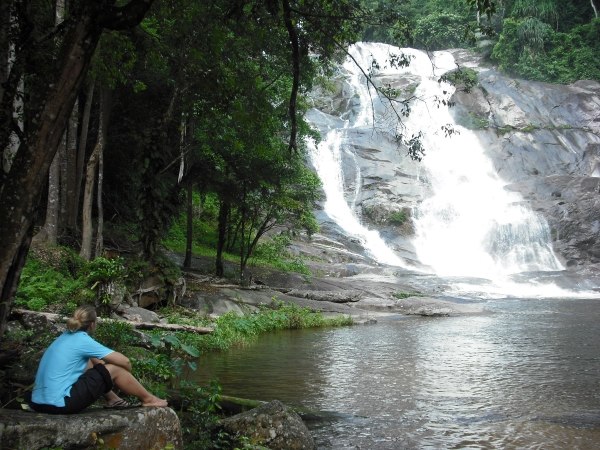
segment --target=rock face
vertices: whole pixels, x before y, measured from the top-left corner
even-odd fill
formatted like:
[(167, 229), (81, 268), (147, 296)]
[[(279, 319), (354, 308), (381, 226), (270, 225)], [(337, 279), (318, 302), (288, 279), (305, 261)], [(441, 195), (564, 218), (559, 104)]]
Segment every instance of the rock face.
[(482, 142), (498, 173), (508, 184), (507, 189), (520, 193), (533, 209), (544, 217), (550, 225), (555, 252), (559, 254), (568, 267), (600, 262), (600, 209), (600, 95), (600, 84), (593, 81), (580, 81), (568, 86), (537, 83), (507, 78), (492, 70), (481, 70), (478, 74), (479, 85), (469, 94), (462, 92), (454, 94), (453, 100), (458, 104), (453, 113), (459, 124), (467, 117), (478, 119), (486, 128), (474, 131)]
[[(474, 131), (500, 178), (506, 183), (505, 189), (519, 193), (532, 209), (545, 218), (550, 227), (555, 252), (563, 264), (572, 268), (600, 261), (600, 84), (592, 81), (579, 81), (571, 85), (555, 85), (511, 79), (484, 65), (479, 57), (465, 50), (448, 50), (460, 66), (472, 69), (477, 73), (478, 84), (469, 94), (458, 89), (451, 99), (456, 105), (451, 111), (457, 124)], [(368, 227), (378, 229), (391, 246), (407, 261), (416, 260), (412, 243), (411, 211), (431, 194), (417, 163), (409, 159), (389, 135), (374, 133), (371, 127), (350, 129), (341, 157), (346, 198)], [(307, 118), (324, 133), (344, 126), (343, 119), (350, 119), (357, 114), (357, 98), (348, 81), (352, 75), (341, 67), (335, 82), (337, 91), (332, 94), (316, 90), (312, 97), (314, 109), (308, 112)], [(416, 75), (374, 76), (376, 82), (399, 90), (400, 98), (407, 98), (422, 81)], [(334, 238), (342, 233), (322, 211), (316, 211), (324, 234)], [(402, 212), (404, 221), (391, 220)]]
[(175, 449), (183, 449), (181, 429), (178, 417), (171, 408), (152, 408), (148, 407), (117, 411), (97, 409), (74, 415), (50, 415), (32, 412), (9, 410), (0, 410), (0, 448), (9, 448), (33, 450), (59, 447), (65, 450), (96, 448), (102, 439), (105, 447), (126, 450), (140, 450), (163, 449), (170, 444)]
[(261, 445), (273, 450), (298, 450), (302, 449), (311, 450), (316, 448), (312, 437), (309, 431), (298, 414), (280, 402), (276, 400), (246, 412), (227, 418), (221, 422), (224, 429), (232, 435), (249, 437), (252, 443)]

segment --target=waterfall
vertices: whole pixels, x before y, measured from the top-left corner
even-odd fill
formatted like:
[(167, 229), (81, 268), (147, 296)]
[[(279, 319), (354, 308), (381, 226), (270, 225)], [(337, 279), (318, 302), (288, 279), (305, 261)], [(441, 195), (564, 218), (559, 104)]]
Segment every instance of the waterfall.
[[(457, 67), (452, 56), (449, 52), (436, 52), (432, 55), (413, 49), (401, 49), (383, 44), (357, 43), (348, 50), (354, 59), (348, 58), (344, 66), (352, 76), (347, 79), (361, 104), (353, 109), (358, 114), (348, 116), (341, 126), (339, 124), (326, 133), (324, 141), (311, 147), (312, 161), (323, 181), (327, 199), (324, 211), (351, 235), (360, 236), (367, 250), (380, 262), (405, 267), (404, 263), (384, 243), (376, 232), (367, 230), (360, 224), (344, 197), (343, 175), (340, 162), (352, 128), (373, 128), (373, 116), (380, 123), (389, 123), (389, 117), (384, 117), (389, 105), (379, 101), (371, 101), (376, 95), (368, 90), (364, 77), (355, 65), (355, 60), (366, 72), (374, 68), (380, 76), (406, 75), (419, 76), (420, 82), (414, 93), (416, 100), (412, 101), (410, 116), (404, 119), (402, 126), (394, 124), (389, 133), (401, 133), (408, 138), (421, 133), (426, 154), (421, 164), (421, 180), (425, 199), (414, 208), (413, 217), (415, 232), (413, 242), (419, 261), (440, 275), (478, 276), (491, 279), (526, 271), (550, 271), (563, 269), (552, 251), (550, 232), (546, 221), (534, 213), (517, 193), (508, 192), (474, 133), (456, 124), (446, 106), (439, 99), (449, 100), (455, 88), (447, 83), (438, 83), (439, 76)], [(391, 54), (403, 54), (411, 59), (410, 66), (403, 68), (390, 67), (385, 65)], [(447, 137), (441, 128), (450, 124), (457, 133)]]
[[(325, 139), (317, 145), (313, 142), (309, 142), (311, 160), (322, 182), (326, 197), (324, 209), (328, 216), (338, 224), (347, 235), (359, 240), (369, 254), (378, 262), (395, 266), (406, 267), (404, 263), (385, 243), (377, 231), (368, 229), (362, 225), (353, 210), (354, 201), (350, 206), (345, 198), (341, 158), (341, 154), (344, 150), (344, 140), (346, 136), (347, 128), (330, 130)], [(353, 198), (355, 202), (360, 187), (360, 183), (357, 179)]]

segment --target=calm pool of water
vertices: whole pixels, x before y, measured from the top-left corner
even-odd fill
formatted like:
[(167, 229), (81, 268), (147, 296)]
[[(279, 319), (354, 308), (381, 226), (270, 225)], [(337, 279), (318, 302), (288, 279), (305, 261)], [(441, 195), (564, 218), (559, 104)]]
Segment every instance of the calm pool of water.
[(202, 357), (195, 375), (197, 381), (219, 378), (224, 394), (262, 400), (278, 399), (287, 404), (347, 414), (330, 420), (307, 423), (320, 449), (480, 448), (491, 449), (593, 449), (600, 448), (600, 300), (564, 299), (503, 299), (483, 302), (479, 305), (496, 313), (484, 316), (445, 318), (404, 318), (382, 321), (377, 324), (336, 329), (280, 332), (261, 337), (259, 342), (248, 347)]

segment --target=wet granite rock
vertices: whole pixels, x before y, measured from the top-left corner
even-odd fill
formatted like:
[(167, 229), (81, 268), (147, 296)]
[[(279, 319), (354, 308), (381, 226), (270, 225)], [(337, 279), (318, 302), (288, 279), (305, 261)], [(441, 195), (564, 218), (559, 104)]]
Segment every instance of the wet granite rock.
[(170, 408), (141, 407), (133, 409), (119, 411), (99, 409), (89, 409), (82, 413), (70, 415), (50, 415), (33, 412), (9, 410), (0, 410), (0, 448), (7, 448), (34, 450), (59, 447), (65, 450), (74, 450), (94, 448), (103, 440), (103, 448), (113, 448), (121, 450), (140, 450), (163, 449), (170, 444), (175, 449), (183, 449), (180, 423), (176, 413)]
[(224, 430), (236, 437), (248, 437), (253, 443), (261, 445), (273, 450), (309, 450), (316, 449), (314, 441), (309, 431), (298, 414), (277, 400), (276, 400), (248, 411), (222, 420), (221, 424)]

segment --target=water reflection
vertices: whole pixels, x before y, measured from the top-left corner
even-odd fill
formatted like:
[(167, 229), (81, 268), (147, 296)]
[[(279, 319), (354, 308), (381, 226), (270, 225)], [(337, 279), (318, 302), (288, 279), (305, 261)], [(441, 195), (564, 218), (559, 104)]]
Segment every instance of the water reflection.
[(225, 394), (264, 400), (278, 399), (289, 404), (350, 414), (349, 418), (309, 424), (320, 448), (396, 449), (401, 448), (552, 448), (585, 449), (597, 448), (600, 437), (600, 393), (598, 389), (600, 350), (598, 345), (600, 304), (597, 300), (489, 300), (484, 306), (499, 313), (490, 316), (428, 319), (408, 318), (374, 325), (332, 330), (276, 333), (247, 348), (201, 358), (200, 380), (219, 377)]

